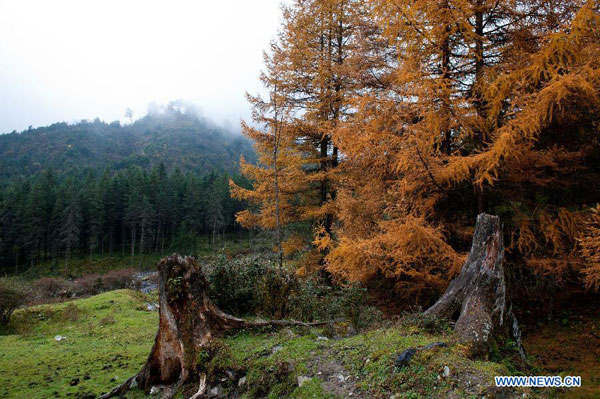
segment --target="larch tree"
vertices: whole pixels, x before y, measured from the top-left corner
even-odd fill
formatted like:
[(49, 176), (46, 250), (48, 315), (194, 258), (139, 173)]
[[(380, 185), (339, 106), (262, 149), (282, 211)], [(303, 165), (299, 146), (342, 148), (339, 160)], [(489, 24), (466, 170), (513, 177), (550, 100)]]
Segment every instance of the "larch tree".
[(597, 2), (564, 2), (462, 0), (419, 1), (377, 0), (369, 2), (371, 15), (387, 43), (362, 47), (364, 63), (356, 63), (356, 76), (368, 76), (355, 97), (348, 99), (355, 112), (337, 130), (334, 140), (345, 158), (336, 204), (340, 221), (327, 260), (329, 270), (342, 277), (362, 281), (381, 275), (395, 280), (397, 289), (407, 295), (422, 292), (436, 293), (459, 271), (472, 234), (475, 215), (483, 211), (499, 214), (506, 226), (510, 256), (521, 255), (532, 269), (560, 280), (569, 264), (575, 268), (583, 262), (573, 257), (583, 218), (600, 194), (591, 181), (599, 176), (591, 160), (598, 156), (597, 133), (598, 102), (597, 65)]
[[(283, 25), (277, 40), (272, 43), (266, 61), (266, 69), (261, 78), (270, 93), (269, 100), (249, 96), (250, 101), (254, 108), (254, 119), (261, 127), (243, 125), (245, 133), (254, 139), (259, 157), (259, 166), (242, 163), (242, 172), (255, 183), (251, 190), (233, 187), (233, 195), (256, 204), (256, 208), (241, 213), (237, 218), (243, 225), (278, 229), (296, 223), (308, 223), (314, 231), (317, 247), (325, 248), (319, 243), (331, 233), (335, 218), (336, 170), (339, 163), (339, 151), (332, 139), (339, 123), (346, 118), (348, 105), (345, 99), (354, 88), (352, 78), (348, 75), (345, 63), (356, 41), (358, 21), (364, 2), (352, 0), (299, 0), (283, 8)], [(321, 267), (323, 254), (313, 250), (305, 261), (306, 268)], [(302, 243), (298, 234), (291, 234), (277, 249), (286, 248), (290, 250)]]

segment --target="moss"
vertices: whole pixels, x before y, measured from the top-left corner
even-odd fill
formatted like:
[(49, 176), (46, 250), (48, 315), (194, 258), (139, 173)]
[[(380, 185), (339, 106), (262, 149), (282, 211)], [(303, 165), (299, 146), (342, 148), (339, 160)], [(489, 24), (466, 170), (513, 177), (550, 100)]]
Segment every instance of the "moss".
[(336, 395), (329, 393), (325, 392), (322, 386), (322, 381), (318, 377), (314, 377), (309, 380), (302, 385), (302, 387), (298, 387), (291, 393), (290, 398), (293, 399), (333, 399), (337, 397)]

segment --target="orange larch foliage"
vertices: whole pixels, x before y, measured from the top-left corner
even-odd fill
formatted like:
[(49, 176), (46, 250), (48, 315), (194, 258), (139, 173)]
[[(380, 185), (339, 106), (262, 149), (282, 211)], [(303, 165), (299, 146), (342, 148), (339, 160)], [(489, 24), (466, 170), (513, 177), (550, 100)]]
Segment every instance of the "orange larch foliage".
[(367, 68), (381, 85), (366, 85), (351, 101), (354, 112), (333, 138), (345, 158), (337, 202), (341, 223), (335, 232), (328, 260), (330, 270), (347, 278), (365, 280), (379, 273), (394, 278), (404, 294), (441, 289), (461, 265), (477, 212), (499, 213), (506, 226), (511, 257), (522, 259), (538, 273), (548, 275), (558, 281), (576, 276), (586, 262), (576, 255), (577, 238), (582, 234), (585, 206), (598, 200), (600, 193), (594, 180), (600, 178), (594, 159), (598, 157), (599, 86), (598, 81), (598, 2), (563, 2), (474, 0), (442, 1), (372, 0), (372, 16), (389, 45), (385, 51), (367, 51), (362, 57), (380, 57)]
[[(255, 109), (254, 119), (258, 124), (270, 126), (267, 131), (244, 124), (244, 132), (255, 140), (259, 161), (258, 165), (242, 164), (242, 172), (255, 182), (253, 188), (248, 190), (233, 186), (233, 194), (238, 198), (248, 200), (259, 207), (238, 214), (238, 221), (246, 226), (275, 227), (274, 165), (278, 165), (281, 224), (291, 229), (290, 224), (303, 223), (312, 227), (317, 238), (321, 239), (330, 232), (335, 219), (336, 169), (339, 162), (338, 148), (332, 141), (332, 132), (345, 117), (347, 105), (345, 98), (353, 89), (352, 78), (346, 74), (345, 59), (355, 40), (355, 23), (361, 15), (361, 2), (353, 0), (298, 0), (283, 8), (283, 25), (277, 39), (271, 45), (262, 79), (266, 87), (278, 100), (278, 107), (286, 112), (280, 113), (277, 163), (273, 161), (274, 100), (266, 104), (258, 97), (249, 97)], [(289, 252), (292, 246), (302, 247), (297, 234), (282, 246)], [(308, 235), (307, 242), (313, 241)], [(319, 259), (311, 255), (310, 259)]]
[[(342, 279), (364, 281), (382, 276), (392, 279), (405, 296), (418, 295), (425, 300), (439, 292), (460, 268), (469, 246), (476, 214), (483, 211), (501, 216), (507, 238), (508, 258), (556, 281), (577, 281), (582, 271), (589, 288), (598, 287), (596, 214), (588, 210), (600, 201), (600, 142), (597, 137), (600, 121), (600, 22), (598, 1), (484, 0), (298, 0), (284, 10), (284, 25), (267, 64), (266, 81), (276, 80), (279, 99), (286, 111), (280, 125), (281, 222), (286, 226), (303, 220), (313, 227), (311, 259), (321, 264), (323, 255), (328, 271)], [(274, 228), (272, 135), (246, 126), (246, 133), (255, 139), (261, 163), (257, 166), (243, 164), (243, 172), (256, 182), (252, 190), (233, 189), (235, 194), (259, 206), (238, 216), (243, 224)], [(295, 235), (285, 250), (291, 253), (307, 245)]]

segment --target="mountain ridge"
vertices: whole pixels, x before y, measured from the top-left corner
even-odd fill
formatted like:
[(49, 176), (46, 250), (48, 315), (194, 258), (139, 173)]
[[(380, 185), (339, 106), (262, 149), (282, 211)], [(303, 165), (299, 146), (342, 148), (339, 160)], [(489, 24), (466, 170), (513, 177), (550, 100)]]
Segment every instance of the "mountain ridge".
[(118, 122), (107, 123), (98, 119), (70, 124), (62, 122), (43, 127), (33, 128), (20, 132), (14, 132), (0, 135), (0, 179), (7, 179), (30, 176), (51, 168), (57, 175), (80, 173), (84, 170), (100, 171), (109, 168), (117, 171), (136, 166), (148, 170), (162, 162), (169, 171), (178, 168), (184, 172), (208, 173), (212, 170), (237, 171), (240, 154), (251, 161), (256, 158), (250, 140), (240, 134), (230, 132), (193, 113), (170, 107), (157, 112), (152, 112), (130, 124), (122, 125)]

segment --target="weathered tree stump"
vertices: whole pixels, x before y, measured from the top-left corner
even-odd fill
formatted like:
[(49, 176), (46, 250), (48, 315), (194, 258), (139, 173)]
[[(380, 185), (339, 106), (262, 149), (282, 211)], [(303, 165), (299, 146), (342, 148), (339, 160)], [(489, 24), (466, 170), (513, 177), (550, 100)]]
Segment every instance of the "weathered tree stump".
[(163, 396), (172, 397), (184, 383), (199, 381), (200, 388), (193, 398), (198, 398), (202, 396), (206, 387), (206, 376), (197, 374), (199, 352), (210, 344), (212, 338), (228, 330), (251, 327), (274, 326), (314, 326), (329, 323), (327, 322), (307, 323), (283, 320), (250, 322), (224, 313), (214, 305), (207, 295), (208, 286), (201, 267), (192, 257), (174, 254), (163, 259), (158, 263), (159, 279), (159, 327), (154, 343), (147, 360), (140, 372), (99, 398), (105, 399), (121, 395), (136, 386), (147, 392), (155, 385), (170, 385), (171, 389)]
[(469, 344), (473, 355), (487, 355), (493, 341), (501, 341), (512, 337), (518, 346), (521, 356), (524, 357), (519, 327), (511, 307), (507, 307), (505, 274), (503, 262), (504, 258), (504, 249), (502, 227), (498, 217), (482, 213), (478, 215), (471, 249), (467, 259), (460, 273), (450, 284), (446, 291), (434, 305), (426, 310), (425, 314), (456, 320), (455, 331), (460, 342)]

